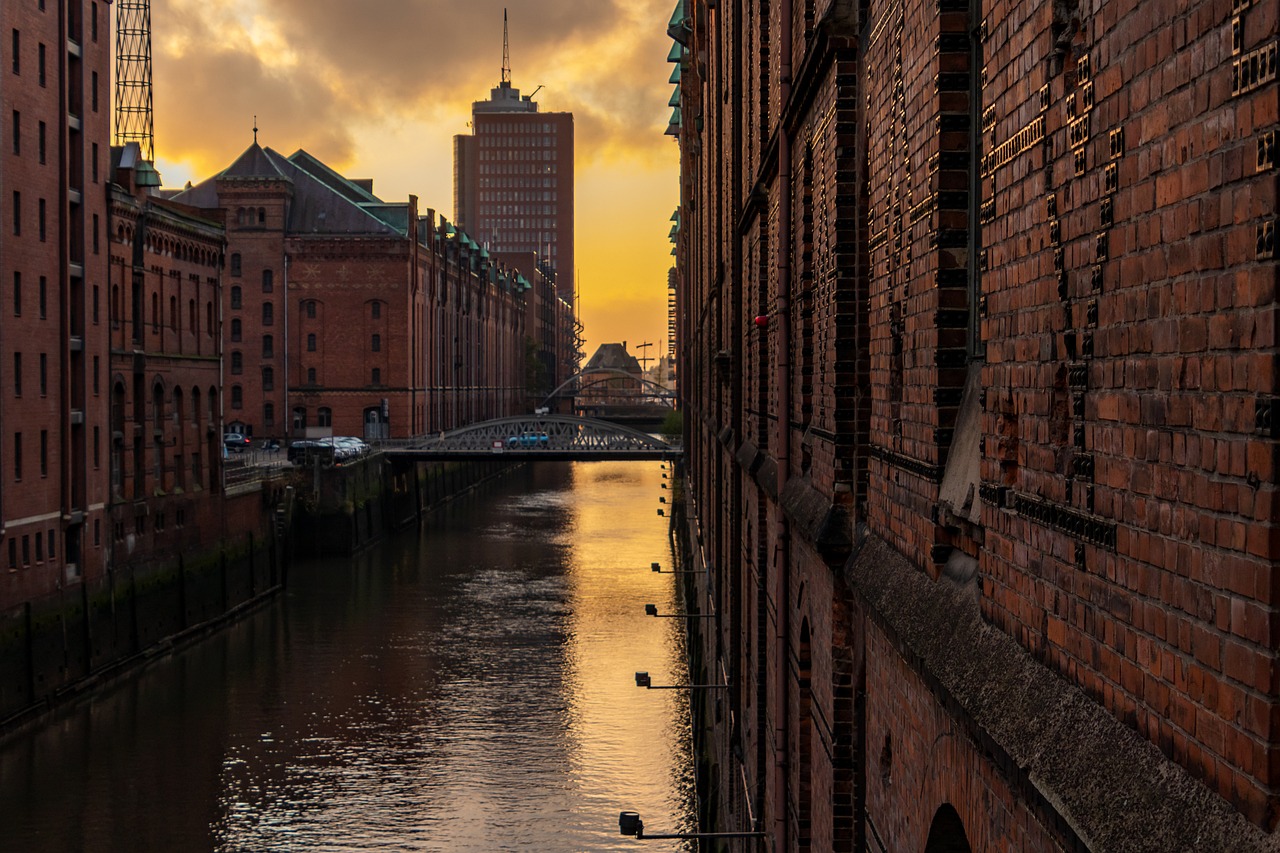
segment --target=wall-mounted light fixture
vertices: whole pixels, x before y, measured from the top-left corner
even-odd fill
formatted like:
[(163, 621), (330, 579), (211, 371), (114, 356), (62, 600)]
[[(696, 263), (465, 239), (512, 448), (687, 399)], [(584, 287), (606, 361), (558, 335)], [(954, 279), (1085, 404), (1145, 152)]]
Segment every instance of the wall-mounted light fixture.
[(653, 685), (647, 672), (636, 671), (635, 676), (636, 686), (648, 689), (671, 689), (675, 690), (690, 689), (728, 689), (729, 685), (725, 684), (711, 684), (705, 685), (699, 684), (677, 685)]
[(714, 614), (687, 613), (681, 614), (659, 614), (655, 604), (649, 603), (645, 605), (646, 615), (662, 618), (714, 618)]
[(706, 570), (673, 570), (665, 571), (660, 568), (660, 564), (655, 562), (651, 564), (651, 569), (653, 573), (674, 574), (701, 574), (706, 573)]
[(635, 838), (639, 840), (676, 839), (722, 839), (745, 838), (761, 838), (765, 835), (762, 831), (744, 832), (687, 833), (659, 834), (648, 835), (644, 834), (643, 822), (638, 813), (627, 811), (622, 811), (619, 817), (619, 826), (621, 835)]

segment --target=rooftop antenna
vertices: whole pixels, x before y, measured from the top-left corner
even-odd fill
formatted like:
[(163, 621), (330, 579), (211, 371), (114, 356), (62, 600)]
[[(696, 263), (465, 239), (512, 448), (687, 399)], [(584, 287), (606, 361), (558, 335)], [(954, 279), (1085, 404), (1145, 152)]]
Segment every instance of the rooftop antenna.
[(259, 128), (257, 122), (256, 113), (253, 120), (253, 126), (254, 144), (256, 145), (258, 141), (257, 137)]
[(122, 146), (130, 142), (138, 142), (144, 159), (154, 161), (154, 144), (150, 0), (121, 0), (117, 9), (116, 36), (115, 136), (117, 144)]
[(509, 57), (508, 34), (507, 10), (504, 6), (503, 58), (503, 62), (501, 74), (501, 83), (509, 85), (511, 81), (511, 73)]

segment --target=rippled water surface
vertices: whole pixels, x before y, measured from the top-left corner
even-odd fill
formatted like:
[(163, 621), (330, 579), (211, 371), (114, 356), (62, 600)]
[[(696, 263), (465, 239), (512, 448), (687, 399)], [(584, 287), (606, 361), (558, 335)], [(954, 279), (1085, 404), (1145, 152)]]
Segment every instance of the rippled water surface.
[(617, 812), (639, 810), (650, 833), (689, 830), (691, 770), (683, 693), (636, 689), (633, 672), (647, 669), (656, 684), (682, 680), (678, 620), (645, 617), (644, 603), (674, 612), (673, 578), (649, 571), (651, 561), (671, 564), (666, 519), (656, 515), (662, 470), (656, 463), (540, 464), (442, 513), (424, 529), (357, 558), (296, 565), (282, 598), (207, 641), (161, 661), (34, 731), (0, 744), (0, 849), (29, 851), (543, 851), (676, 850), (678, 842), (636, 841), (617, 834)]

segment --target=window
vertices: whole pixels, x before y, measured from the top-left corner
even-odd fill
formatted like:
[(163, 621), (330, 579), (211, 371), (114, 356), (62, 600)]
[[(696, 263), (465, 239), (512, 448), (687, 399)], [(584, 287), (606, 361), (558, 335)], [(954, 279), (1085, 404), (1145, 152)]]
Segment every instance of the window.
[(38, 301), (39, 317), (44, 320), (47, 316), (47, 276), (40, 276), (38, 284)]
[(22, 546), (23, 564), (24, 566), (29, 565), (31, 561), (30, 556), (30, 535), (23, 535), (22, 540)]
[(43, 562), (44, 558), (44, 547), (43, 549), (44, 540), (43, 536), (38, 532), (34, 535), (35, 551), (35, 561), (38, 563)]
[(14, 459), (13, 464), (15, 481), (23, 479), (23, 461), (22, 432), (15, 432), (14, 437)]
[(381, 352), (381, 336), (378, 334), (373, 334), (371, 340), (371, 350), (374, 352)]
[(231, 407), (234, 409), (238, 409), (242, 408), (243, 402), (243, 393), (241, 385), (233, 385), (231, 389)]
[(48, 430), (41, 430), (39, 436), (39, 449), (40, 471), (41, 477), (47, 477), (48, 473)]
[(233, 319), (231, 323), (230, 340), (234, 342), (238, 342), (242, 340), (242, 328), (240, 319)]
[(306, 409), (303, 407), (295, 407), (292, 412), (292, 426), (295, 431), (299, 431), (305, 429), (306, 425)]
[(264, 335), (262, 338), (262, 358), (274, 358), (274, 351), (273, 336), (269, 335)]
[(242, 275), (242, 261), (240, 253), (234, 253), (231, 255), (230, 268), (230, 275), (238, 277)]
[(262, 306), (262, 325), (267, 326), (273, 325), (274, 321), (274, 313), (273, 304), (269, 302), (264, 302)]
[(46, 45), (41, 42), (38, 46), (38, 83), (42, 87), (46, 85)]
[(317, 315), (317, 306), (315, 300), (309, 300), (304, 303), (305, 316), (309, 319), (314, 319)]
[(21, 235), (21, 192), (14, 190), (12, 196), (13, 235)]
[(268, 366), (263, 368), (262, 369), (262, 387), (264, 391), (270, 391), (274, 390), (274, 368)]
[(100, 468), (100, 427), (95, 426), (93, 432), (93, 465), (95, 469)]
[(21, 316), (22, 312), (22, 289), (21, 272), (15, 271), (13, 275), (13, 310), (14, 316)]
[(92, 321), (96, 326), (99, 322), (100, 298), (100, 290), (98, 285), (94, 285), (92, 289), (92, 301), (91, 305), (92, 317)]
[(45, 242), (47, 238), (47, 221), (46, 219), (47, 205), (45, 198), (38, 199), (38, 233), (40, 242)]
[(95, 70), (91, 76), (91, 107), (93, 112), (98, 112), (99, 108), (99, 75)]
[(91, 37), (94, 42), (98, 42), (98, 3), (94, 0), (91, 7)]
[(91, 152), (91, 167), (92, 181), (97, 184), (99, 180), (98, 162), (99, 156), (99, 148), (98, 143), (92, 143)]
[(381, 373), (380, 368), (376, 367), (372, 369), (372, 376), (371, 380), (373, 385), (381, 385)]
[(93, 252), (95, 255), (100, 254), (100, 238), (99, 234), (100, 228), (100, 224), (99, 215), (95, 213), (92, 218), (92, 242)]
[(264, 426), (270, 428), (274, 428), (274, 404), (269, 402), (264, 404), (263, 414)]
[(332, 410), (328, 407), (319, 407), (317, 414), (317, 426), (324, 427), (332, 427)]
[(232, 309), (240, 309), (242, 306), (242, 294), (241, 287), (237, 285), (230, 288), (230, 304)]
[(243, 371), (243, 361), (242, 352), (238, 350), (234, 350), (231, 354), (231, 374), (241, 374)]
[(316, 334), (312, 333), (308, 333), (306, 341), (306, 348), (308, 352), (315, 352), (317, 348)]
[(93, 394), (96, 396), (100, 394), (100, 357), (96, 355), (93, 358), (93, 371), (92, 382)]
[(257, 212), (257, 218), (258, 224), (265, 224), (265, 208), (259, 208)]
[(269, 269), (265, 269), (262, 273), (262, 293), (269, 293), (273, 292), (273, 271)]
[(317, 381), (316, 368), (308, 368), (306, 372), (306, 383), (309, 385), (315, 385)]
[(11, 128), (12, 138), (12, 153), (19, 156), (21, 152), (21, 116), (20, 111), (14, 110), (12, 114)]
[(15, 74), (20, 74), (20, 35), (19, 30), (15, 29), (12, 32), (12, 46), (11, 50), (12, 64), (12, 72)]
[(48, 363), (47, 354), (41, 353), (39, 357), (39, 366), (38, 377), (40, 392), (40, 396), (47, 396), (48, 390), (47, 363)]
[(13, 356), (13, 383), (15, 396), (22, 397), (22, 354), (16, 351)]
[(382, 304), (376, 301), (371, 304), (371, 315), (372, 319), (381, 319), (382, 310), (381, 312)]

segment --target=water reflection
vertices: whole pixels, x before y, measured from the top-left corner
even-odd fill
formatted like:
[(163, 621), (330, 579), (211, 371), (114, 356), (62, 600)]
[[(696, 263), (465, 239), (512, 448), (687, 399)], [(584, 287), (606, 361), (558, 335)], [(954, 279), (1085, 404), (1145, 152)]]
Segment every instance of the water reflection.
[(672, 578), (648, 571), (650, 561), (670, 562), (665, 520), (653, 512), (661, 481), (657, 463), (539, 464), (483, 496), (461, 500), (424, 531), (355, 560), (318, 561), (295, 569), (287, 597), (216, 637), (163, 662), (0, 750), (0, 801), (7, 843), (24, 850), (415, 851), (517, 850), (582, 851), (681, 849), (673, 842), (638, 842), (617, 836), (617, 811), (638, 810), (654, 833), (690, 828), (687, 700), (677, 691), (638, 691), (632, 672), (647, 669), (658, 683), (682, 679), (677, 620), (645, 618), (644, 602), (674, 610)]

